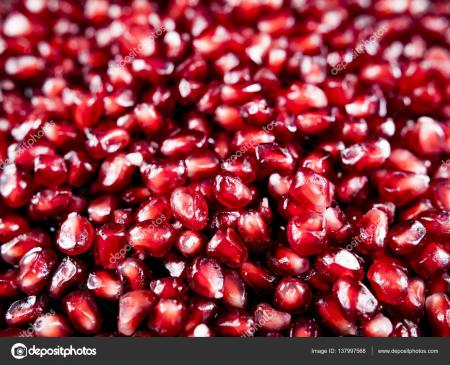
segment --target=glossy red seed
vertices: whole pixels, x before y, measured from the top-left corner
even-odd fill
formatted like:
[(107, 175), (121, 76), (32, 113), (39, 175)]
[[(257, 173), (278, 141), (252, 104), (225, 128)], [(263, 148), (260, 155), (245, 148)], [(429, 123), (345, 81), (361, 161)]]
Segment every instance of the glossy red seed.
[(362, 325), (364, 336), (369, 337), (389, 337), (393, 331), (393, 325), (390, 319), (380, 313), (371, 320), (366, 322)]
[(319, 316), (324, 325), (328, 327), (331, 330), (339, 335), (356, 335), (357, 331), (356, 325), (352, 322), (346, 319), (345, 315), (340, 307), (333, 299), (329, 297), (320, 298), (316, 301), (315, 305)]
[(0, 219), (0, 243), (4, 243), (9, 241), (23, 233), (29, 231), (29, 224), (24, 218), (19, 215), (13, 214), (4, 214)]
[(304, 317), (300, 317), (293, 322), (290, 329), (289, 336), (292, 337), (320, 337), (320, 328), (316, 321), (312, 318)]
[(176, 336), (182, 331), (187, 314), (187, 310), (185, 304), (177, 300), (171, 299), (161, 299), (156, 305), (154, 310), (148, 322), (148, 328), (156, 333), (160, 336)]
[(219, 263), (214, 258), (196, 257), (188, 269), (188, 278), (189, 284), (192, 290), (197, 293), (208, 298), (218, 299), (223, 297), (224, 283), (224, 278), (223, 271)]
[(378, 302), (375, 297), (365, 285), (358, 281), (350, 277), (345, 276), (340, 278), (333, 284), (333, 296), (335, 300), (341, 307), (348, 318), (362, 320), (371, 318), (375, 315), (378, 306)]
[(379, 254), (384, 251), (387, 244), (386, 239), (388, 228), (388, 217), (384, 211), (375, 208), (370, 210), (359, 219), (357, 223), (357, 229), (354, 238), (355, 249), (362, 254), (371, 255)]
[(6, 312), (5, 317), (6, 322), (10, 327), (21, 326), (30, 323), (34, 321), (41, 315), (46, 312), (48, 304), (48, 298), (44, 296), (29, 296), (22, 299), (16, 301), (11, 304)]
[(370, 267), (367, 273), (367, 277), (375, 293), (378, 300), (384, 303), (395, 305), (397, 305), (401, 303), (407, 294), (408, 288), (408, 277), (398, 265), (391, 260), (381, 259), (376, 259)]
[(198, 255), (202, 251), (205, 244), (205, 238), (199, 233), (195, 231), (187, 230), (180, 234), (177, 239), (176, 244), (177, 249), (186, 257), (192, 257)]
[(166, 277), (150, 282), (150, 288), (159, 298), (168, 299), (184, 299), (188, 289), (184, 282), (182, 278), (176, 277)]
[(117, 268), (117, 272), (126, 289), (135, 290), (142, 290), (147, 288), (149, 282), (151, 277), (151, 273), (143, 261), (135, 258), (128, 258), (120, 263)]
[(123, 291), (123, 286), (121, 281), (112, 273), (108, 271), (104, 270), (97, 270), (90, 273), (87, 280), (86, 286), (96, 297), (107, 300), (116, 301), (118, 300)]
[(308, 271), (310, 267), (310, 263), (308, 258), (298, 255), (295, 251), (288, 247), (282, 246), (278, 246), (269, 254), (267, 259), (269, 268), (276, 273), (280, 275), (300, 275)]
[(318, 256), (315, 263), (315, 267), (318, 273), (331, 282), (334, 282), (339, 277), (347, 275), (361, 281), (365, 274), (364, 273), (362, 265), (357, 256), (356, 256), (351, 252), (345, 249), (339, 248), (330, 248)]
[(316, 173), (312, 170), (308, 168), (300, 168), (295, 175), (289, 190), (289, 195), (299, 203), (308, 209), (319, 212), (323, 212), (327, 207), (331, 205), (332, 198), (331, 187), (331, 183), (324, 177)]
[(244, 337), (253, 337), (256, 331), (256, 326), (253, 317), (239, 309), (233, 309), (219, 316), (216, 322), (216, 327), (217, 331), (221, 336)]
[(23, 256), (28, 252), (34, 248), (39, 247), (51, 247), (51, 241), (50, 237), (46, 232), (42, 230), (37, 228), (30, 231), (26, 233), (23, 233), (12, 239), (12, 240), (1, 245), (1, 256), (4, 261), (12, 265), (17, 265)]
[(45, 313), (36, 319), (36, 320), (33, 324), (33, 330), (36, 337), (67, 337), (72, 335), (71, 327), (68, 321), (63, 315), (55, 313)]
[(147, 221), (139, 223), (132, 227), (128, 232), (127, 239), (132, 248), (136, 250), (147, 254), (153, 257), (163, 257), (170, 249), (175, 242), (175, 232), (173, 228), (170, 224), (164, 222), (160, 224), (156, 221)]
[(220, 203), (229, 208), (241, 208), (249, 204), (252, 199), (251, 191), (241, 180), (241, 179), (235, 176), (223, 174), (217, 174), (214, 180), (214, 193), (216, 198)]
[(449, 299), (446, 294), (442, 293), (436, 293), (426, 298), (425, 304), (427, 316), (430, 323), (431, 329), (434, 336), (447, 337), (450, 335), (450, 303)]
[(78, 332), (89, 335), (99, 332), (102, 322), (101, 314), (93, 296), (87, 290), (75, 290), (64, 297), (63, 300), (64, 309), (70, 321)]
[(266, 303), (262, 303), (257, 305), (254, 312), (255, 324), (259, 329), (266, 331), (280, 331), (285, 330), (289, 326), (291, 319), (291, 315), (282, 311), (278, 311)]
[(236, 232), (229, 227), (226, 231), (218, 230), (208, 243), (206, 249), (208, 256), (213, 257), (231, 267), (239, 267), (247, 260), (248, 254), (247, 249)]
[(17, 278), (18, 274), (18, 270), (14, 269), (11, 269), (4, 272), (0, 273), (0, 299), (5, 300), (15, 298), (20, 294), (20, 290), (18, 286)]
[(130, 336), (136, 331), (140, 324), (150, 313), (156, 302), (156, 298), (152, 291), (148, 290), (134, 290), (128, 292), (120, 297), (119, 304), (118, 326), (118, 330), (122, 335)]
[(62, 157), (50, 155), (40, 155), (34, 159), (34, 176), (35, 182), (46, 187), (53, 188), (58, 186), (65, 182), (67, 175), (67, 171), (64, 160)]
[(308, 84), (295, 83), (287, 90), (286, 95), (286, 100), (287, 106), (292, 113), (298, 114), (310, 108), (319, 108), (327, 106), (328, 102), (327, 98), (325, 94), (321, 89), (316, 86)]
[(287, 277), (282, 279), (278, 284), (275, 291), (274, 298), (274, 302), (277, 307), (284, 311), (291, 313), (301, 313), (305, 311), (308, 307), (311, 302), (312, 298), (312, 293), (308, 285), (300, 279), (292, 278)]
[(174, 216), (188, 229), (200, 230), (206, 227), (208, 215), (208, 206), (203, 196), (188, 188), (177, 188), (171, 193), (170, 203)]
[(141, 175), (144, 183), (149, 189), (158, 194), (170, 192), (175, 188), (184, 184), (186, 180), (186, 167), (184, 161), (167, 161), (169, 162), (144, 164), (141, 168)]
[(63, 223), (57, 235), (57, 239), (56, 243), (59, 250), (68, 255), (79, 255), (87, 251), (91, 247), (94, 237), (94, 231), (90, 222), (84, 217), (76, 213), (70, 213)]
[(442, 245), (436, 242), (429, 242), (412, 257), (410, 262), (413, 269), (423, 278), (430, 279), (444, 273), (449, 270), (450, 264), (450, 254), (448, 250)]
[(408, 255), (416, 251), (420, 246), (422, 240), (426, 234), (426, 230), (424, 226), (418, 221), (411, 220), (409, 221), (404, 221), (397, 224), (397, 225), (390, 229), (387, 237), (388, 245), (392, 251), (399, 255)]
[(60, 298), (66, 293), (68, 289), (77, 285), (81, 285), (87, 277), (87, 269), (86, 264), (82, 261), (78, 259), (73, 257), (67, 256), (61, 261), (53, 273), (50, 281), (49, 290), (49, 295), (54, 298)]
[(44, 289), (50, 278), (53, 269), (57, 262), (57, 255), (53, 250), (46, 248), (36, 247), (25, 254), (19, 264), (19, 272), (17, 278), (18, 284), (22, 291), (29, 295), (37, 295)]
[(286, 228), (288, 241), (292, 248), (299, 254), (303, 256), (309, 256), (317, 254), (323, 251), (327, 245), (326, 236), (326, 227), (325, 229), (326, 222), (323, 215), (321, 213), (309, 212), (305, 212), (296, 216), (290, 220)]
[(244, 282), (257, 292), (268, 293), (273, 292), (274, 288), (276, 277), (271, 274), (267, 269), (259, 265), (249, 262), (245, 262), (242, 266), (240, 270), (240, 275)]
[(95, 235), (93, 246), (95, 260), (96, 264), (107, 269), (113, 269), (117, 267), (119, 263), (125, 260), (130, 247), (127, 245), (126, 232), (122, 224), (112, 223), (103, 226), (97, 229)]
[(20, 169), (13, 164), (5, 165), (0, 177), (0, 193), (5, 204), (11, 207), (16, 208), (23, 206), (28, 203), (31, 198), (33, 188), (31, 178), (27, 172)]
[(238, 308), (244, 309), (247, 304), (247, 292), (246, 287), (243, 281), (237, 272), (230, 270), (224, 271), (224, 281), (223, 298), (224, 302), (230, 306)]

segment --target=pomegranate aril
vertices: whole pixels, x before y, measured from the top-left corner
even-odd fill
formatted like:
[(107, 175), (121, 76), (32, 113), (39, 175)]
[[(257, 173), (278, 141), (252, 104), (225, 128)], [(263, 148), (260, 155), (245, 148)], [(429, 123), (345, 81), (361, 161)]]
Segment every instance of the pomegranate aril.
[(95, 235), (93, 246), (95, 260), (96, 264), (107, 269), (113, 269), (117, 267), (119, 263), (125, 259), (129, 250), (127, 245), (126, 232), (121, 224), (111, 223), (98, 228)]
[(292, 249), (288, 247), (282, 246), (277, 246), (272, 252), (268, 254), (267, 262), (270, 269), (279, 275), (300, 275), (308, 271), (310, 267), (310, 263), (308, 258), (299, 255)]
[(316, 86), (309, 84), (295, 83), (288, 89), (285, 96), (286, 100), (286, 104), (289, 110), (294, 114), (298, 114), (308, 109), (313, 108), (319, 108), (326, 107), (328, 104), (327, 96), (325, 94), (321, 89)]
[(51, 155), (40, 155), (35, 158), (34, 163), (34, 178), (36, 183), (47, 187), (52, 188), (59, 186), (65, 182), (67, 175), (67, 171), (64, 160), (62, 157)]
[(33, 325), (33, 330), (36, 337), (68, 337), (72, 335), (71, 327), (67, 319), (63, 315), (55, 313), (46, 313), (37, 318)]
[(53, 250), (46, 248), (36, 247), (25, 254), (19, 264), (19, 272), (17, 278), (18, 284), (22, 291), (29, 295), (36, 295), (40, 293), (48, 283), (53, 269), (57, 262), (57, 255)]
[(68, 255), (79, 255), (87, 251), (91, 247), (94, 237), (94, 231), (92, 225), (86, 218), (76, 213), (71, 213), (62, 224), (60, 229), (57, 235), (57, 239), (56, 243), (59, 250)]
[(17, 278), (18, 274), (18, 270), (14, 269), (11, 269), (4, 272), (0, 273), (0, 300), (9, 300), (15, 298), (20, 294), (20, 290), (18, 286)]
[(224, 278), (223, 271), (219, 263), (214, 258), (196, 257), (188, 269), (188, 281), (192, 290), (197, 293), (208, 298), (218, 299), (223, 297), (224, 283)]
[(184, 303), (174, 299), (160, 299), (156, 305), (148, 321), (148, 328), (160, 336), (177, 336), (181, 331), (186, 320), (187, 314), (187, 309)]
[(48, 304), (48, 298), (45, 296), (29, 296), (22, 299), (16, 301), (11, 304), (5, 314), (5, 319), (7, 324), (12, 327), (24, 325), (35, 321), (38, 317), (46, 312)]
[(199, 230), (203, 229), (207, 224), (208, 212), (208, 207), (204, 197), (200, 194), (188, 188), (176, 188), (171, 195), (170, 202), (173, 214), (187, 229)]
[(82, 334), (91, 335), (99, 332), (102, 322), (101, 314), (93, 296), (87, 290), (75, 290), (64, 297), (63, 300), (64, 309), (70, 321), (76, 330)]
[(414, 322), (405, 319), (394, 324), (394, 328), (391, 334), (391, 337), (419, 337), (423, 336), (417, 324)]
[(392, 251), (399, 255), (408, 255), (416, 251), (420, 244), (426, 233), (425, 227), (418, 221), (412, 220), (408, 221), (404, 221), (397, 224), (397, 225), (390, 229), (387, 237), (387, 241), (389, 246)]
[(318, 274), (322, 275), (328, 282), (335, 282), (339, 277), (348, 276), (358, 280), (362, 280), (364, 276), (363, 267), (358, 257), (348, 250), (340, 248), (330, 248), (321, 254), (316, 258), (315, 267), (317, 270)]
[(206, 250), (207, 255), (216, 259), (231, 267), (240, 267), (247, 260), (248, 254), (247, 249), (236, 232), (229, 227), (226, 231), (218, 230), (207, 245)]
[(281, 280), (276, 288), (274, 296), (274, 302), (277, 307), (286, 312), (291, 313), (303, 313), (308, 307), (312, 300), (312, 291), (306, 283), (299, 279), (286, 277)]
[(217, 174), (214, 180), (214, 190), (215, 196), (218, 201), (225, 206), (229, 208), (243, 208), (251, 202), (252, 198), (251, 190), (242, 182), (240, 178), (232, 175), (224, 174)]
[(203, 249), (205, 245), (205, 238), (200, 233), (191, 230), (187, 230), (180, 234), (177, 239), (176, 244), (178, 251), (186, 257), (191, 257), (195, 256), (200, 253)]
[(161, 194), (170, 192), (177, 187), (183, 185), (185, 182), (187, 173), (185, 163), (181, 161), (172, 161), (157, 163), (144, 164), (141, 168), (141, 175), (143, 181), (148, 188), (157, 194)]
[(148, 290), (132, 290), (121, 296), (119, 302), (118, 326), (118, 331), (125, 336), (130, 336), (136, 331), (139, 326), (150, 313), (156, 303), (156, 298), (152, 291)]
[(34, 248), (39, 247), (51, 247), (51, 241), (50, 237), (46, 232), (42, 230), (37, 228), (25, 233), (23, 233), (12, 239), (12, 240), (1, 245), (1, 256), (4, 261), (9, 264), (13, 265), (17, 265), (24, 255), (28, 252)]
[(392, 333), (394, 328), (392, 323), (390, 319), (380, 313), (370, 320), (363, 323), (362, 326), (364, 336), (369, 337), (389, 337)]
[(356, 244), (355, 247), (358, 252), (367, 255), (375, 255), (383, 252), (387, 244), (386, 239), (388, 228), (388, 217), (385, 212), (375, 208), (373, 208), (363, 215), (357, 223), (357, 230), (354, 239)]
[(326, 326), (331, 330), (339, 335), (357, 335), (357, 328), (355, 324), (347, 319), (344, 314), (339, 305), (330, 297), (324, 297), (317, 300), (315, 304), (317, 312), (322, 322)]
[(306, 208), (314, 211), (321, 212), (325, 211), (331, 204), (332, 198), (332, 189), (330, 181), (324, 177), (310, 169), (302, 167), (296, 173), (289, 190), (289, 195), (296, 201), (301, 204)]
[(144, 262), (136, 258), (128, 258), (120, 263), (117, 268), (117, 272), (126, 289), (133, 290), (142, 290), (147, 288), (151, 277), (151, 273), (144, 263)]
[(402, 303), (408, 291), (408, 278), (404, 271), (392, 260), (384, 258), (378, 258), (371, 265), (367, 273), (367, 277), (379, 301), (388, 304), (397, 305)]
[(255, 321), (255, 325), (265, 331), (280, 331), (285, 330), (289, 326), (291, 319), (291, 315), (288, 313), (276, 310), (266, 303), (261, 303), (256, 306), (254, 314)]
[(292, 323), (289, 334), (289, 337), (319, 337), (321, 332), (319, 326), (313, 318), (303, 317), (298, 318)]
[(13, 164), (8, 164), (3, 170), (0, 177), (0, 192), (5, 204), (13, 208), (18, 208), (27, 204), (31, 198), (33, 189), (31, 177), (28, 173)]
[(425, 306), (426, 308), (427, 317), (429, 321), (432, 332), (434, 336), (446, 337), (450, 337), (450, 301), (447, 295), (443, 293), (436, 293), (426, 298)]
[(288, 241), (292, 248), (299, 254), (303, 256), (309, 256), (317, 254), (323, 251), (327, 247), (326, 232), (326, 222), (323, 214), (312, 212), (303, 212), (300, 216), (300, 214), (292, 218), (289, 222), (286, 228)]
[(68, 289), (77, 285), (81, 285), (87, 277), (87, 269), (86, 264), (82, 261), (78, 259), (73, 257), (67, 256), (62, 260), (58, 266), (54, 271), (51, 278), (49, 287), (48, 291), (50, 296), (54, 298), (60, 298), (66, 293)]
[(23, 233), (29, 231), (29, 225), (27, 221), (19, 215), (5, 213), (0, 219), (0, 243), (4, 243), (9, 241)]
[(244, 309), (247, 304), (247, 292), (246, 287), (243, 281), (237, 272), (230, 270), (224, 271), (224, 280), (223, 299), (226, 304), (233, 307)]
[(255, 264), (251, 262), (246, 262), (241, 266), (240, 271), (240, 275), (244, 282), (257, 292), (268, 293), (273, 292), (274, 288), (276, 277), (271, 274), (267, 269), (259, 265)]
[(159, 298), (166, 299), (181, 299), (183, 300), (186, 293), (188, 289), (183, 280), (183, 279), (176, 277), (166, 277), (150, 282), (150, 288)]
[(220, 315), (216, 322), (216, 329), (219, 335), (229, 337), (250, 337), (254, 336), (256, 329), (255, 323), (253, 317), (241, 310), (237, 309), (232, 309)]
[(107, 300), (117, 301), (121, 295), (123, 291), (123, 286), (121, 281), (112, 273), (108, 271), (104, 270), (97, 270), (90, 273), (87, 280), (86, 286), (96, 297)]
[(127, 239), (132, 248), (139, 252), (147, 254), (153, 257), (161, 257), (165, 256), (175, 242), (175, 232), (173, 228), (170, 224), (166, 223), (157, 224), (157, 221), (144, 221), (133, 226), (128, 232)]
[(446, 247), (436, 242), (430, 242), (425, 244), (423, 248), (416, 254), (411, 258), (410, 263), (412, 268), (422, 277), (428, 279), (438, 276), (448, 271), (450, 266), (450, 253)]

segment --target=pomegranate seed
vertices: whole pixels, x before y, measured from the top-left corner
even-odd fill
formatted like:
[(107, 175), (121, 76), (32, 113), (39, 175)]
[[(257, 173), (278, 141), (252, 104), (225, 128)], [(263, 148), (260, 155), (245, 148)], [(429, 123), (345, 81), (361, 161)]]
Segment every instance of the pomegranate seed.
[(40, 316), (46, 312), (48, 299), (44, 296), (29, 296), (22, 299), (16, 301), (12, 303), (6, 312), (5, 317), (6, 323), (11, 327), (24, 325), (30, 323), (34, 321)]
[(9, 241), (23, 233), (29, 231), (29, 227), (28, 223), (25, 219), (18, 215), (12, 214), (6, 214), (2, 217), (0, 217), (0, 243), (4, 243)]
[(319, 212), (323, 212), (327, 207), (331, 205), (332, 197), (330, 182), (324, 177), (316, 173), (312, 170), (308, 168), (300, 168), (296, 173), (289, 190), (289, 194), (294, 200), (303, 205), (308, 209)]
[(361, 320), (370, 319), (375, 315), (378, 306), (378, 302), (374, 296), (366, 286), (360, 282), (350, 277), (344, 276), (346, 277), (341, 277), (333, 284), (333, 295), (335, 300), (342, 308), (348, 318)]
[(41, 229), (34, 229), (28, 232), (23, 233), (14, 238), (10, 241), (1, 245), (1, 256), (4, 261), (12, 265), (17, 265), (25, 254), (31, 250), (37, 247), (51, 247), (51, 241), (49, 235)]
[(188, 229), (200, 230), (206, 227), (208, 215), (208, 206), (203, 196), (187, 188), (176, 188), (171, 195), (170, 202), (173, 214)]
[(437, 276), (447, 271), (449, 267), (450, 263), (450, 253), (446, 248), (439, 244), (434, 242), (430, 242), (423, 247), (417, 254), (412, 257), (410, 262), (412, 267), (421, 277), (429, 279)]
[(143, 321), (150, 313), (155, 306), (156, 302), (156, 296), (149, 290), (134, 290), (128, 292), (120, 297), (119, 304), (118, 327), (118, 331), (125, 336), (131, 336)]
[(225, 231), (217, 231), (207, 245), (206, 251), (208, 255), (226, 264), (231, 267), (240, 267), (247, 260), (248, 254), (246, 247), (233, 229), (229, 228)]
[(241, 208), (249, 204), (252, 199), (251, 191), (241, 180), (241, 179), (235, 176), (222, 174), (217, 174), (214, 180), (214, 193), (216, 198), (220, 203), (229, 208)]
[(287, 313), (276, 310), (266, 303), (257, 304), (254, 314), (255, 321), (255, 325), (266, 331), (281, 331), (285, 329), (289, 326), (291, 319), (291, 314)]
[(388, 304), (397, 305), (401, 303), (407, 294), (408, 286), (408, 277), (398, 265), (390, 260), (378, 259), (371, 265), (367, 274), (368, 279), (377, 297), (380, 301)]
[(274, 283), (276, 279), (268, 270), (263, 267), (250, 262), (245, 262), (242, 266), (240, 270), (240, 275), (244, 282), (256, 291), (259, 292), (272, 292), (274, 289)]
[(241, 310), (237, 309), (233, 309), (223, 314), (217, 319), (216, 326), (217, 332), (222, 336), (228, 336), (239, 337), (246, 336), (251, 337), (256, 332), (254, 319), (249, 315)]
[(163, 278), (157, 280), (153, 280), (150, 284), (150, 288), (159, 298), (168, 299), (183, 299), (188, 289), (186, 285), (184, 284), (183, 280), (177, 277), (169, 277)]
[(292, 323), (289, 335), (291, 337), (320, 337), (320, 328), (316, 321), (313, 318), (303, 317), (298, 318)]
[(141, 290), (146, 289), (150, 280), (151, 273), (141, 260), (134, 258), (128, 258), (120, 263), (117, 268), (117, 272), (120, 278), (123, 283), (125, 288), (129, 288), (131, 290)]
[(356, 335), (357, 331), (357, 327), (351, 322), (347, 320), (343, 312), (338, 304), (331, 298), (319, 298), (316, 303), (317, 312), (325, 326), (334, 332), (340, 335)]
[(446, 294), (442, 293), (436, 293), (426, 298), (425, 304), (427, 316), (428, 317), (432, 332), (434, 336), (447, 337), (450, 335), (450, 323), (449, 319), (450, 307), (450, 302)]
[(60, 262), (58, 266), (53, 273), (50, 281), (49, 290), (49, 296), (56, 298), (60, 298), (66, 293), (68, 289), (77, 285), (81, 285), (87, 277), (87, 271), (86, 264), (80, 260), (76, 258), (67, 256)]
[(70, 325), (68, 321), (65, 317), (60, 314), (52, 313), (46, 313), (37, 318), (33, 325), (33, 330), (36, 337), (66, 337), (71, 336), (72, 333)]
[(19, 264), (19, 272), (17, 277), (17, 281), (22, 291), (29, 295), (38, 295), (46, 285), (50, 278), (51, 273), (57, 262), (57, 254), (52, 250), (47, 248), (37, 247), (25, 253)]
[(184, 323), (187, 315), (187, 309), (184, 303), (174, 299), (160, 299), (156, 305), (153, 312), (148, 321), (148, 328), (152, 331), (156, 332), (159, 336), (175, 336), (179, 334), (183, 328)]
[(57, 239), (56, 243), (59, 250), (68, 255), (79, 255), (87, 251), (92, 244), (94, 237), (94, 231), (90, 222), (84, 217), (76, 213), (71, 213), (63, 223), (60, 230), (57, 235)]
[(274, 297), (274, 301), (277, 307), (284, 311), (291, 313), (301, 313), (305, 311), (308, 307), (312, 299), (312, 294), (310, 289), (308, 285), (304, 282), (299, 279), (291, 278), (283, 278), (279, 283), (275, 291)]
[(8, 271), (0, 273), (0, 300), (11, 299), (17, 297), (20, 293), (17, 280), (18, 274), (18, 270), (14, 269), (10, 269)]
[(247, 293), (245, 285), (243, 281), (237, 272), (231, 270), (227, 270), (224, 274), (224, 281), (223, 298), (224, 302), (230, 306), (243, 309), (247, 303)]
[(123, 288), (121, 281), (111, 273), (105, 270), (98, 270), (90, 273), (87, 282), (87, 287), (96, 297), (107, 300), (117, 301), (122, 294)]
[(388, 218), (385, 212), (379, 209), (373, 208), (363, 215), (357, 223), (357, 232), (355, 237), (356, 245), (355, 247), (357, 251), (363, 254), (377, 254), (383, 252), (387, 244), (386, 239), (388, 228)]
[(224, 277), (222, 269), (218, 262), (214, 258), (196, 257), (188, 269), (188, 279), (191, 289), (197, 293), (206, 297), (218, 299), (223, 297), (224, 283)]
[(144, 221), (146, 222), (139, 223), (132, 227), (128, 232), (127, 239), (132, 248), (136, 250), (147, 254), (153, 257), (161, 257), (165, 256), (175, 242), (176, 239), (174, 230), (172, 226), (166, 223), (162, 223), (157, 226), (157, 221)]
[(310, 212), (306, 212), (301, 215), (296, 216), (290, 220), (286, 228), (287, 232), (288, 241), (292, 248), (299, 254), (305, 256), (309, 256), (317, 254), (323, 251), (327, 244), (326, 237), (326, 230), (325, 226), (326, 222), (323, 215), (319, 213)]
[(200, 253), (205, 245), (205, 239), (202, 235), (195, 231), (187, 230), (178, 236), (176, 244), (177, 249), (186, 257), (191, 257), (195, 256)]
[(280, 246), (276, 248), (272, 253), (268, 255), (268, 264), (270, 269), (276, 273), (280, 275), (300, 275), (308, 271), (310, 267), (310, 263), (308, 258), (298, 255), (295, 251), (288, 247)]
[(380, 313), (372, 319), (362, 324), (364, 336), (371, 337), (389, 337), (392, 333), (394, 328), (392, 323), (390, 319)]
[(82, 290), (77, 290), (70, 293), (63, 298), (64, 309), (70, 321), (78, 332), (88, 335), (97, 333), (100, 329), (102, 321), (101, 315), (94, 298), (88, 291)]
[(163, 163), (153, 163), (141, 166), (141, 176), (146, 186), (151, 190), (157, 194), (161, 194), (170, 192), (177, 187), (183, 185), (186, 180), (186, 169), (184, 161), (170, 161)]
[(361, 263), (357, 256), (347, 250), (339, 248), (329, 248), (317, 257), (315, 264), (318, 273), (330, 282), (333, 282), (341, 276), (348, 276), (358, 280), (362, 280), (364, 273)]
[(404, 221), (399, 223), (389, 231), (387, 239), (390, 249), (394, 252), (399, 255), (408, 255), (414, 252), (419, 246), (426, 233), (425, 227), (419, 221), (412, 220), (408, 221)]
[(0, 177), (0, 189), (1, 195), (5, 204), (13, 208), (17, 208), (26, 205), (31, 198), (33, 188), (31, 178), (27, 172), (20, 169), (14, 165), (9, 164), (5, 167)]

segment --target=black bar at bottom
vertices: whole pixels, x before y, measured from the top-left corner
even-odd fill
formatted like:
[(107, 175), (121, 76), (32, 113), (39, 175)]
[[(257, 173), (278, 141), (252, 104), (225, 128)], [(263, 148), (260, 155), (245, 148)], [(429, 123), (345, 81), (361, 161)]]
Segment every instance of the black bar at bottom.
[(450, 338), (394, 338), (384, 339), (362, 338), (321, 338), (317, 339), (303, 338), (247, 338), (243, 339), (231, 338), (145, 338), (65, 338), (57, 339), (35, 338), (0, 338), (0, 364), (30, 364), (34, 363), (57, 364), (112, 364), (133, 365), (137, 364), (154, 365), (172, 365), (189, 364), (198, 365), (237, 364), (278, 365), (282, 363), (303, 365), (340, 363), (351, 364), (397, 364), (401, 363), (434, 365), (450, 363)]

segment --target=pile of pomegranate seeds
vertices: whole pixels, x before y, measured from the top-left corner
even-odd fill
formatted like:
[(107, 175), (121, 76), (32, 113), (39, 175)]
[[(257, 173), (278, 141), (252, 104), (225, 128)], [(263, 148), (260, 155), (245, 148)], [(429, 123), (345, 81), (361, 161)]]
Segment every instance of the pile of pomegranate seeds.
[(114, 1), (24, 0), (1, 3), (0, 34), (0, 245), (0, 336), (9, 336), (407, 336), (450, 336), (450, 21), (450, 3), (445, 0), (324, 0), (160, 0)]

